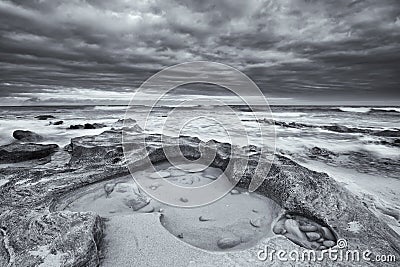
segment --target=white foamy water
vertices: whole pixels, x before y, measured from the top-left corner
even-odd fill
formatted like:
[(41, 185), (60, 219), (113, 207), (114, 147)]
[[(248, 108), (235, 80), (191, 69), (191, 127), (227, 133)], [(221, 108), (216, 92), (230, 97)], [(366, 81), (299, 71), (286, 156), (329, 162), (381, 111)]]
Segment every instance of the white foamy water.
[(122, 111), (120, 110), (125, 111), (126, 109), (126, 107), (124, 106), (96, 106), (95, 105), (94, 110), (111, 111)]
[(364, 107), (340, 107), (340, 110), (347, 112), (354, 112), (365, 113), (370, 111), (371, 109), (372, 108)]
[(387, 107), (381, 108), (383, 107), (375, 107), (372, 109), (376, 110), (391, 111), (399, 112), (400, 114), (400, 108), (396, 107)]

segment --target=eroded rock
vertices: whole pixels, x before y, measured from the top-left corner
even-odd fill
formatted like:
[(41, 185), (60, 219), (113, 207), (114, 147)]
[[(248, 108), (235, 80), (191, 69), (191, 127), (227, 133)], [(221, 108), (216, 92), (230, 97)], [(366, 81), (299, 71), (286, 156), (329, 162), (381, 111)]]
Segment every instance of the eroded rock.
[(71, 125), (70, 124), (69, 129), (97, 129), (106, 127), (106, 125), (101, 123), (86, 123), (83, 125)]
[(46, 266), (86, 266), (91, 267), (98, 266), (100, 259), (100, 248), (103, 232), (103, 224), (99, 216), (89, 212), (79, 213), (64, 211), (45, 214), (27, 209), (15, 209), (0, 215), (0, 226), (4, 235), (8, 240), (9, 249), (8, 253), (12, 255), (10, 259), (11, 266), (38, 266), (42, 264)]
[(23, 142), (38, 142), (43, 140), (43, 137), (40, 135), (31, 131), (27, 130), (16, 130), (13, 132), (13, 136), (14, 138)]
[(61, 125), (65, 122), (61, 120), (62, 121), (57, 121), (49, 123), (52, 125)]
[(54, 144), (45, 145), (43, 144), (37, 144), (29, 143), (25, 144), (17, 143), (13, 143), (8, 145), (0, 146), (0, 163), (12, 163), (43, 158), (48, 156), (58, 150), (58, 145)]

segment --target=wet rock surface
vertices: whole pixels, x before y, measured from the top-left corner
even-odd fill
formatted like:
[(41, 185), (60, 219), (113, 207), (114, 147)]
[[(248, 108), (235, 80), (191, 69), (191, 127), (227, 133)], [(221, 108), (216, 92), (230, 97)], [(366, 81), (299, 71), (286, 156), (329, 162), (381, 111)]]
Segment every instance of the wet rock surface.
[(308, 155), (311, 158), (324, 158), (322, 159), (328, 158), (330, 159), (338, 156), (334, 153), (326, 149), (317, 147), (314, 147), (310, 149)]
[[(121, 131), (113, 130), (94, 136), (74, 138), (66, 149), (70, 154), (70, 159), (65, 164), (60, 164), (56, 167), (18, 168), (9, 167), (0, 169), (0, 176), (9, 181), (0, 186), (0, 227), (10, 241), (9, 254), (16, 257), (6, 257), (4, 247), (0, 249), (0, 259), (20, 263), (16, 266), (29, 266), (50, 261), (58, 262), (60, 266), (95, 266), (100, 263), (101, 253), (101, 237), (104, 231), (100, 218), (97, 214), (89, 212), (56, 211), (54, 204), (68, 194), (73, 194), (84, 187), (95, 183), (108, 181), (129, 175), (127, 163), (122, 156)], [(383, 254), (392, 254), (399, 258), (399, 236), (384, 222), (367, 209), (355, 196), (326, 174), (312, 171), (281, 155), (277, 155), (272, 165), (269, 174), (265, 177), (270, 165), (256, 152), (251, 154), (249, 167), (243, 177), (235, 177), (245, 167), (240, 159), (240, 154), (231, 159), (234, 163), (232, 169), (226, 170), (229, 178), (240, 180), (237, 187), (247, 190), (252, 176), (262, 176), (265, 180), (256, 192), (273, 200), (293, 218), (283, 218), (283, 225), (275, 228), (277, 238), (259, 241), (271, 248), (288, 248), (301, 250), (308, 247), (318, 250), (324, 248), (308, 245), (314, 242), (322, 241), (322, 246), (329, 247), (337, 240), (330, 240), (329, 232), (334, 238), (347, 240), (349, 248), (372, 251), (372, 255)], [(165, 160), (165, 155), (160, 145), (161, 136), (135, 132), (130, 139), (131, 143), (140, 142), (144, 137), (147, 141), (147, 154), (154, 163)], [(9, 153), (23, 153), (29, 151), (31, 156), (33, 151), (43, 149), (48, 152), (40, 155), (49, 155), (56, 148), (31, 144), (25, 147), (19, 143), (0, 147), (1, 160), (15, 162)], [(198, 138), (180, 137), (180, 152), (190, 158), (199, 158), (199, 144), (208, 147), (209, 143), (201, 142)], [(212, 142), (217, 152), (212, 167), (225, 169), (230, 158), (231, 145), (222, 143)], [(229, 254), (235, 261), (243, 263), (240, 257), (255, 257), (257, 248), (253, 248)], [(130, 161), (139, 166), (143, 158), (141, 153), (134, 154), (136, 146), (132, 145), (132, 156)], [(116, 193), (124, 188), (108, 186), (103, 195)], [(263, 223), (254, 218), (252, 222), (246, 221), (250, 227), (255, 228)], [(221, 243), (229, 245), (235, 244), (234, 237), (229, 236), (220, 238), (234, 238)], [(150, 213), (158, 208), (145, 205), (141, 208)], [(301, 226), (301, 219), (309, 217), (310, 223)], [(196, 220), (200, 223), (210, 223), (212, 218), (204, 216), (208, 221)], [(238, 149), (245, 155), (253, 148)], [(317, 234), (327, 236), (323, 240), (317, 239)], [(318, 230), (310, 233), (311, 226), (316, 226)], [(135, 201), (130, 208), (141, 207)], [(165, 137), (162, 141), (169, 142), (172, 138)], [(363, 261), (360, 266), (373, 265)], [(331, 265), (341, 265), (336, 262), (324, 263)], [(296, 242), (299, 238), (307, 243)], [(357, 223), (357, 232), (352, 226)], [(228, 194), (234, 198), (238, 195)], [(25, 158), (19, 155), (18, 160)], [(187, 238), (184, 232), (183, 239)], [(255, 171), (257, 163), (259, 168)]]
[(41, 144), (37, 144), (29, 143), (25, 144), (17, 143), (13, 143), (8, 145), (0, 146), (0, 163), (13, 163), (31, 160), (44, 158), (49, 156), (59, 149), (58, 145), (52, 144), (47, 145)]
[(82, 125), (81, 124), (77, 125), (71, 125), (70, 124), (69, 129), (97, 129), (106, 127), (106, 125), (101, 123), (86, 123)]
[(61, 125), (65, 122), (61, 120), (61, 121), (50, 122), (50, 125)]
[(7, 240), (7, 247), (3, 249), (8, 257), (8, 264), (11, 266), (40, 266), (41, 263), (45, 266), (98, 266), (100, 259), (99, 245), (103, 235), (103, 223), (98, 215), (88, 212), (81, 213), (63, 212), (44, 213), (22, 208), (23, 209), (14, 209), (1, 214), (0, 226), (3, 231), (3, 238)]
[(52, 115), (39, 115), (34, 117), (37, 119), (40, 120), (54, 119), (56, 117)]
[(40, 135), (31, 131), (25, 130), (17, 130), (13, 132), (13, 136), (14, 138), (23, 142), (39, 142), (43, 140), (43, 137)]

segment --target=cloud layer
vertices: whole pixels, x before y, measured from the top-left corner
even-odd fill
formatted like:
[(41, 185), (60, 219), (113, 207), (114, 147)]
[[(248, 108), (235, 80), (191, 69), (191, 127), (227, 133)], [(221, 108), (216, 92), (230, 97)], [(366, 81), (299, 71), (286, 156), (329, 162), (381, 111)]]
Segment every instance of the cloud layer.
[(20, 0), (8, 1), (0, 0), (0, 97), (53, 97), (70, 92), (72, 96), (79, 92), (106, 91), (130, 92), (153, 74), (164, 67), (183, 62), (197, 60), (209, 60), (227, 64), (240, 69), (250, 76), (268, 96), (297, 98), (374, 99), (400, 99), (399, 87), (400, 80), (400, 2), (396, 0), (318, 1), (311, 0), (293, 1), (286, 0), (214, 1), (153, 0), (139, 1), (115, 0), (69, 0)]

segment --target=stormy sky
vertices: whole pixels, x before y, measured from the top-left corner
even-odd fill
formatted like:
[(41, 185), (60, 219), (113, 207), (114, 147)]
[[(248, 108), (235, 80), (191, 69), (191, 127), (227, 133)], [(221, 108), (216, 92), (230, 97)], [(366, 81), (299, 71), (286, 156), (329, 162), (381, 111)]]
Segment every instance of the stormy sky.
[[(307, 101), (322, 103), (337, 100), (355, 104), (359, 101), (400, 101), (400, 0), (328, 0), (324, 1), (306, 0), (279, 0), (217, 1), (149, 0), (143, 1), (111, 0), (16, 0), (12, 1), (0, 0), (0, 105), (10, 104), (55, 103), (78, 103), (83, 100), (90, 104), (105, 101), (115, 102), (126, 100), (139, 85), (153, 74), (165, 67), (184, 62), (202, 60), (224, 63), (239, 69), (253, 79), (267, 97), (302, 102)], [(209, 94), (210, 89), (198, 87), (187, 88), (186, 93)]]

